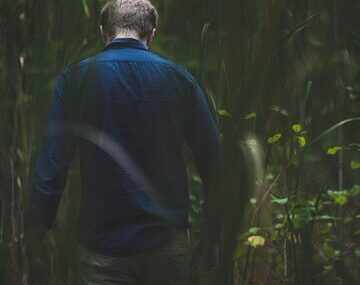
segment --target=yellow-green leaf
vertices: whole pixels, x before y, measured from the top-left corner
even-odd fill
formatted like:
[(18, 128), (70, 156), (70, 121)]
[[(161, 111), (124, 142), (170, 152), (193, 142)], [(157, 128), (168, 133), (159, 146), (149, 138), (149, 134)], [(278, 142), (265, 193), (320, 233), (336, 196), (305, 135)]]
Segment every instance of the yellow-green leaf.
[(257, 227), (253, 227), (249, 229), (249, 234), (251, 235), (255, 235), (262, 229)]
[(231, 115), (227, 110), (223, 109), (218, 109), (217, 111), (220, 116), (226, 116), (231, 117)]
[(358, 257), (360, 257), (360, 250), (359, 249), (355, 251), (355, 255)]
[(285, 198), (274, 198), (273, 197), (272, 202), (282, 205), (283, 205), (287, 204), (289, 200), (288, 197), (283, 197)]
[(338, 151), (342, 150), (342, 147), (338, 146), (333, 146), (335, 147), (332, 147), (327, 150), (327, 154), (332, 155), (336, 154)]
[(273, 144), (280, 140), (280, 139), (282, 135), (279, 133), (276, 134), (271, 137), (267, 139), (269, 140), (267, 140), (269, 144)]
[(297, 136), (297, 138), (296, 136), (297, 142), (299, 146), (300, 147), (304, 147), (306, 145), (306, 141), (305, 137), (301, 136)]
[(245, 117), (246, 120), (251, 119), (256, 117), (256, 113), (254, 112), (247, 114)]
[(348, 201), (346, 196), (340, 195), (336, 197), (335, 200), (336, 203), (342, 206), (348, 202), (346, 201)]
[(197, 175), (193, 175), (192, 178), (195, 182), (202, 183), (202, 182), (201, 178)]
[(293, 126), (292, 124), (292, 129), (295, 133), (299, 133), (301, 130), (302, 129), (300, 124), (294, 124)]
[(261, 236), (250, 236), (249, 238), (248, 236), (248, 241), (251, 247), (252, 246), (253, 248), (257, 248), (263, 246), (265, 243), (265, 238)]
[(354, 169), (359, 169), (360, 167), (360, 161), (351, 161), (351, 168)]

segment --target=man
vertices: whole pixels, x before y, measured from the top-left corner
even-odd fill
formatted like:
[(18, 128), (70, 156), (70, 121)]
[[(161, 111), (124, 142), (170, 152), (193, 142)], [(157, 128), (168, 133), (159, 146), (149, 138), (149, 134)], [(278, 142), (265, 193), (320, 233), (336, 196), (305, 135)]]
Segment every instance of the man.
[[(190, 251), (187, 234), (189, 201), (187, 176), (181, 152), (183, 140), (191, 147), (207, 195), (214, 191), (216, 166), (218, 162), (220, 145), (219, 132), (204, 95), (194, 78), (181, 67), (150, 52), (148, 48), (153, 39), (157, 25), (158, 15), (153, 5), (147, 0), (112, 0), (104, 6), (101, 13), (101, 31), (106, 47), (96, 55), (67, 67), (60, 75), (56, 84), (48, 117), (47, 129), (41, 152), (37, 160), (31, 193), (28, 229), (28, 250), (31, 259), (46, 230), (52, 225), (65, 183), (68, 169), (76, 148), (80, 151), (82, 192), (78, 231), (78, 239), (82, 249), (80, 254), (81, 284), (155, 284), (160, 285), (189, 284)], [(210, 268), (215, 264), (218, 230), (205, 226), (203, 239), (197, 250), (203, 258), (203, 264)], [(211, 210), (207, 202), (204, 226), (209, 224)]]

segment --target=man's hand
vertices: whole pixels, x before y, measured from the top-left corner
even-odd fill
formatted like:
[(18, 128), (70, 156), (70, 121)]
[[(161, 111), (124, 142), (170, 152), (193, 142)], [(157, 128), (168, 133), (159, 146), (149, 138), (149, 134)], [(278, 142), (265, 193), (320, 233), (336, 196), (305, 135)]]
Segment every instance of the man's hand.
[(194, 248), (191, 263), (191, 271), (196, 274), (201, 273), (205, 274), (209, 274), (213, 272), (217, 265), (219, 260), (219, 254), (218, 245), (205, 240), (201, 240)]

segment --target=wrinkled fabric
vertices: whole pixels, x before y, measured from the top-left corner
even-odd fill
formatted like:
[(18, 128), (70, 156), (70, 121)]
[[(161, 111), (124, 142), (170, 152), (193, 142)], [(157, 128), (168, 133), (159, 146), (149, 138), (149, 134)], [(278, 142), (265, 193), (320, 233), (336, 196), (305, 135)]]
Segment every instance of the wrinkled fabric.
[(82, 247), (80, 247), (78, 255), (79, 273), (79, 283), (82, 285), (139, 285), (188, 285), (190, 281), (190, 270), (189, 266), (191, 255), (191, 249), (187, 232), (182, 231), (174, 235), (173, 239), (158, 247), (126, 257), (108, 256), (97, 253)]
[(189, 72), (175, 64), (150, 52), (142, 42), (134, 39), (115, 39), (96, 55), (68, 66), (59, 76), (55, 86), (48, 117), (47, 128), (42, 147), (37, 160), (31, 189), (29, 219), (31, 223), (52, 226), (66, 181), (68, 169), (76, 150), (80, 152), (81, 188), (81, 202), (78, 226), (78, 240), (86, 247), (101, 253), (125, 256), (148, 249), (170, 240), (174, 229), (184, 229), (188, 227), (189, 202), (187, 173), (182, 156), (183, 141), (190, 146), (206, 192), (209, 187), (219, 155), (219, 130), (213, 118), (207, 101), (199, 85)]

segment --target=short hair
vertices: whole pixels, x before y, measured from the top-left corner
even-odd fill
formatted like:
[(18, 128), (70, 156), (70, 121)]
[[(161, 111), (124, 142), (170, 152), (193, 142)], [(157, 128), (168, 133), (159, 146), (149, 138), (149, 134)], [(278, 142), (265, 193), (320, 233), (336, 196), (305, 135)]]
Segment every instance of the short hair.
[(115, 37), (117, 33), (122, 31), (127, 32), (136, 32), (142, 40), (145, 38), (147, 34), (157, 27), (158, 18), (158, 14), (155, 7), (151, 3), (149, 0), (109, 0), (104, 6), (101, 11), (101, 15), (100, 22), (104, 31), (111, 37)]

